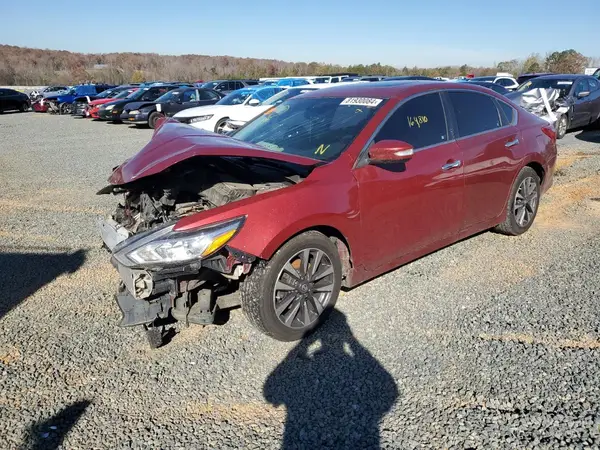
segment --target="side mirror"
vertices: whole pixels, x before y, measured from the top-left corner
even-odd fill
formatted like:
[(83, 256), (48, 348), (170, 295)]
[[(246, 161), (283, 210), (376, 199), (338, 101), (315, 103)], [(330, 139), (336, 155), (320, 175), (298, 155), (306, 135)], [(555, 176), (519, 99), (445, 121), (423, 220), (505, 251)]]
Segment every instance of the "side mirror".
[(409, 144), (403, 141), (397, 140), (382, 140), (372, 145), (369, 149), (368, 156), (369, 154), (369, 162), (382, 164), (387, 163), (404, 162), (410, 160), (413, 155), (413, 147)]
[(581, 91), (583, 92), (579, 92), (577, 95), (578, 98), (582, 98), (586, 97), (590, 95), (590, 92), (588, 91)]
[(249, 100), (248, 105), (251, 106), (258, 106), (260, 103), (261, 102), (257, 99), (253, 98)]

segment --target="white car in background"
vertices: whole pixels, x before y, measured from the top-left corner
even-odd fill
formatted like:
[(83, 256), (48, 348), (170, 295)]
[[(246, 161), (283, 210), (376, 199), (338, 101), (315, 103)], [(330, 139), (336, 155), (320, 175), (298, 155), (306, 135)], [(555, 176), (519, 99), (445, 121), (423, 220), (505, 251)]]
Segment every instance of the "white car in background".
[(274, 95), (282, 91), (284, 89), (277, 86), (264, 86), (258, 85), (239, 89), (227, 95), (213, 105), (196, 107), (183, 110), (175, 114), (173, 118), (179, 121), (204, 130), (220, 133), (224, 133), (223, 129), (227, 120), (238, 110), (253, 110)]
[(367, 81), (359, 81), (356, 82), (322, 83), (305, 85), (296, 87), (291, 87), (275, 95), (258, 105), (251, 108), (236, 109), (231, 115), (223, 128), (222, 132), (226, 133), (234, 131), (240, 128), (253, 119), (266, 111), (288, 99), (304, 93), (320, 89), (332, 88), (337, 86), (354, 85), (365, 83)]

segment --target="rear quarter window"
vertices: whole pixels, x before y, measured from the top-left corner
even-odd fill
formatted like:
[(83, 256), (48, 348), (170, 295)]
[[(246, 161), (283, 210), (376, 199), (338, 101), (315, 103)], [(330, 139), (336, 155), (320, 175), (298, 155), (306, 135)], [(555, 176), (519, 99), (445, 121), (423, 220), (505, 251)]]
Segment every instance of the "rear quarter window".
[(516, 121), (516, 115), (517, 113), (515, 109), (503, 101), (497, 100), (497, 104), (499, 105), (501, 121), (503, 126), (514, 124)]

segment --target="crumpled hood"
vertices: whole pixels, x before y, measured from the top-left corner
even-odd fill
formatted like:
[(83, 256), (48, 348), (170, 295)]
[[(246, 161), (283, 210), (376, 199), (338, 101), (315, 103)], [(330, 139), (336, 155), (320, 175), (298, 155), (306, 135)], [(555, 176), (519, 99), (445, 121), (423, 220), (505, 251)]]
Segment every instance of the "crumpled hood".
[(161, 172), (173, 165), (189, 158), (201, 156), (230, 156), (263, 158), (293, 163), (306, 166), (314, 166), (323, 162), (315, 159), (291, 155), (269, 150), (262, 147), (237, 140), (227, 136), (195, 128), (172, 119), (162, 121), (156, 129), (150, 142), (135, 155), (116, 168), (108, 180), (111, 185), (122, 185), (150, 175)]
[(177, 118), (183, 118), (194, 117), (212, 114), (217, 114), (221, 111), (228, 110), (232, 108), (235, 110), (239, 105), (209, 105), (205, 106), (202, 106), (191, 108), (186, 109), (175, 114), (174, 117)]

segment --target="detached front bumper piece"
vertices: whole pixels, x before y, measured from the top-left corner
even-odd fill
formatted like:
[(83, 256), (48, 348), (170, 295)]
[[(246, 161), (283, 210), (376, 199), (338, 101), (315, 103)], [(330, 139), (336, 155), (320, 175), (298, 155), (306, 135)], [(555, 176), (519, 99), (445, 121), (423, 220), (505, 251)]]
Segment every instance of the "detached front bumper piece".
[(164, 295), (149, 301), (136, 299), (128, 291), (124, 283), (120, 283), (117, 294), (115, 296), (116, 301), (122, 313), (122, 319), (118, 326), (125, 327), (150, 324), (154, 322), (158, 319), (164, 319), (168, 318), (171, 307), (171, 301), (168, 295)]

